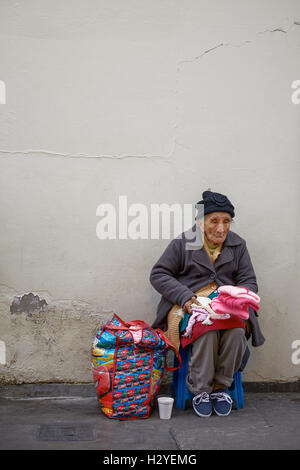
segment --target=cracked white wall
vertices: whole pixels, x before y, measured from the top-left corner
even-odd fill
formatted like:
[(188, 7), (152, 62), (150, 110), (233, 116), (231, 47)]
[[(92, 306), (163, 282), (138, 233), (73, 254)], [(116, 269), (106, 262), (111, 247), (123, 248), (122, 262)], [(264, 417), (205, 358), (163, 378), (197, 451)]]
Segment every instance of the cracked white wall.
[[(118, 205), (118, 195), (127, 195), (129, 204), (140, 202), (149, 207), (153, 203), (195, 203), (207, 187), (228, 194), (236, 207), (236, 220), (232, 229), (246, 239), (257, 274), (262, 302), (260, 322), (267, 341), (263, 347), (253, 350), (244, 377), (251, 381), (293, 381), (299, 377), (299, 367), (291, 362), (292, 342), (300, 338), (298, 314), (300, 306), (295, 294), (299, 289), (299, 138), (300, 107), (291, 102), (291, 83), (299, 78), (300, 6), (298, 1), (251, 0), (239, 1), (113, 1), (29, 2), (2, 1), (0, 7), (1, 80), (6, 84), (6, 105), (0, 105), (1, 221), (1, 307), (0, 340), (6, 344), (6, 364), (0, 364), (1, 379), (8, 382), (65, 381), (92, 381), (89, 365), (89, 348), (98, 324), (115, 310), (124, 319), (153, 320), (159, 297), (148, 282), (150, 269), (167, 244), (167, 240), (121, 240), (100, 241), (96, 236), (96, 207), (103, 202)], [(31, 292), (48, 302), (45, 313), (11, 314), (9, 309), (13, 298)]]

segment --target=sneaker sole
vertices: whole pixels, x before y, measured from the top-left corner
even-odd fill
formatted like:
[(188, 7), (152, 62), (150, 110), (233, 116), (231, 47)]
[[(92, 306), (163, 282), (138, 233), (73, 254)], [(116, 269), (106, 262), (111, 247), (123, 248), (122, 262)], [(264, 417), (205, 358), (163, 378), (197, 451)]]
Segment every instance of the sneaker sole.
[(224, 414), (226, 413), (218, 413), (214, 408), (214, 411), (217, 415), (222, 417), (223, 416), (227, 416), (231, 413), (232, 409), (230, 409), (228, 413)]
[(210, 414), (204, 414), (206, 415), (199, 413), (193, 406), (193, 408), (195, 412), (198, 416), (206, 418), (206, 417), (210, 417), (212, 415), (212, 411)]

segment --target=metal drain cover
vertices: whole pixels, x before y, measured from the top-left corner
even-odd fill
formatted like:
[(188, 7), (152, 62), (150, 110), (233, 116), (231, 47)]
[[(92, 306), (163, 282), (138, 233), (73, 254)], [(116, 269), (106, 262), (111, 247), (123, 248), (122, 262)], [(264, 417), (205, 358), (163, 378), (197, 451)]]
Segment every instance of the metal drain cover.
[(72, 424), (66, 423), (64, 424), (48, 424), (40, 425), (37, 435), (37, 440), (42, 441), (91, 441), (95, 440), (95, 435), (94, 428), (89, 425), (81, 424)]

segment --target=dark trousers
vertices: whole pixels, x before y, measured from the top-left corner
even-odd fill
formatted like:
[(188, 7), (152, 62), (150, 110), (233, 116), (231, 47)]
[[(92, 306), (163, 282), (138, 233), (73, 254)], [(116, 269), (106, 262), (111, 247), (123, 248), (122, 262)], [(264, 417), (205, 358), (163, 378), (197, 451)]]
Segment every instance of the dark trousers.
[(244, 328), (234, 328), (225, 330), (217, 330), (209, 331), (202, 335), (191, 344), (191, 348), (188, 367), (187, 382), (188, 389), (195, 395), (204, 391), (208, 393), (212, 392), (216, 383), (223, 388), (229, 387), (232, 383), (234, 374), (240, 367), (247, 344)]

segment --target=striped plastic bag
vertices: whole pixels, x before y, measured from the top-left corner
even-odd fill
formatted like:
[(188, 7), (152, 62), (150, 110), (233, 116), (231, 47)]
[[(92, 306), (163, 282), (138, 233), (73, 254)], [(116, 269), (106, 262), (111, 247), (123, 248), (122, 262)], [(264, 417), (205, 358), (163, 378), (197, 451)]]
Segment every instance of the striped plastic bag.
[[(92, 368), (96, 391), (101, 411), (110, 418), (121, 419), (128, 419), (149, 418), (159, 391), (165, 369), (170, 371), (178, 369), (182, 364), (179, 352), (160, 329), (153, 329), (145, 322), (138, 320), (124, 323), (115, 313), (110, 321), (106, 323), (96, 335), (92, 349)], [(179, 367), (169, 368), (166, 363), (166, 356), (169, 348), (175, 352), (179, 362)]]

